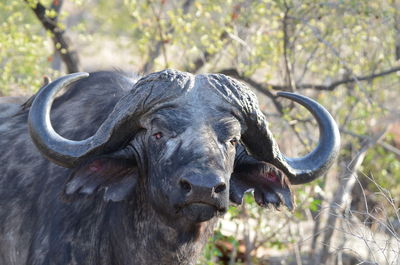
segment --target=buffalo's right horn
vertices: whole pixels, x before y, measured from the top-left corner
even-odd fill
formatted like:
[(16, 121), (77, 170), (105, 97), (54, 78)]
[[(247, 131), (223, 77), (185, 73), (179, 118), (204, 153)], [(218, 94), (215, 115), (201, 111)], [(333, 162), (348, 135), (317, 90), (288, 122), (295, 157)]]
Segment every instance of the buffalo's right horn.
[(311, 152), (303, 157), (295, 158), (288, 158), (282, 154), (269, 128), (264, 116), (256, 106), (253, 113), (251, 113), (247, 119), (247, 123), (250, 128), (242, 138), (248, 149), (261, 160), (266, 161), (273, 164), (285, 172), (292, 184), (301, 184), (309, 182), (326, 173), (338, 155), (340, 143), (340, 136), (338, 128), (334, 120), (327, 110), (315, 101), (307, 97), (297, 94), (286, 92), (279, 92), (278, 96), (284, 97), (292, 100), (302, 105), (308, 109), (317, 121), (320, 133), (317, 147)]

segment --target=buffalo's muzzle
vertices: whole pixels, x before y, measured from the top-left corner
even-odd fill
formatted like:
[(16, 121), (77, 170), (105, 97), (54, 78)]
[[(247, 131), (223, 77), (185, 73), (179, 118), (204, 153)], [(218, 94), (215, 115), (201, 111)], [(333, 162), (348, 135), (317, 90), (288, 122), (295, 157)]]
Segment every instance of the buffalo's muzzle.
[(180, 178), (179, 183), (182, 192), (187, 196), (195, 197), (199, 197), (204, 198), (202, 197), (209, 196), (216, 197), (222, 195), (226, 190), (226, 185), (224, 180), (217, 176), (210, 174), (205, 175), (203, 174), (189, 174)]
[(194, 222), (202, 222), (225, 213), (228, 207), (228, 188), (224, 180), (216, 174), (210, 173), (206, 174), (194, 173), (190, 173), (182, 176), (179, 180), (179, 185), (180, 193), (183, 199), (182, 204), (177, 207), (178, 211), (182, 211), (183, 215)]

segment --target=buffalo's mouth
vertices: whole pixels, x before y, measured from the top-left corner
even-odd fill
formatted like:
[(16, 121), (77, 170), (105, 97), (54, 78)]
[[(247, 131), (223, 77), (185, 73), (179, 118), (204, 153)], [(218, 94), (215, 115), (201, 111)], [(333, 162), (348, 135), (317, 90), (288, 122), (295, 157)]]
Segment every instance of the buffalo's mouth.
[(207, 221), (213, 218), (213, 217), (220, 216), (226, 213), (226, 208), (215, 205), (205, 202), (194, 202), (190, 203), (187, 203), (183, 205), (177, 207), (177, 213), (182, 214), (183, 217), (189, 219), (190, 221), (198, 223)]

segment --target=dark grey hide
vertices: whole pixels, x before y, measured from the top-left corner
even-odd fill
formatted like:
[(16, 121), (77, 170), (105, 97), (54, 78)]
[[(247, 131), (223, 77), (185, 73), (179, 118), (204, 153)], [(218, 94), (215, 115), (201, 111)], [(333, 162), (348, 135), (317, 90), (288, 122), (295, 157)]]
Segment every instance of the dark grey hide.
[(28, 97), (0, 97), (0, 119), (12, 116), (22, 110), (22, 106), (28, 99)]
[[(177, 264), (193, 264), (213, 230), (217, 218), (226, 212), (229, 201), (240, 204), (245, 191), (253, 188), (256, 201), (262, 206), (276, 206), (285, 205), (291, 210), (293, 205), (289, 178), (285, 174), (284, 162), (276, 163), (277, 167), (249, 156), (240, 140), (243, 135), (248, 134), (248, 126), (238, 105), (244, 105), (233, 101), (244, 96), (253, 95), (243, 85), (223, 75), (194, 75), (171, 70), (167, 70), (146, 76), (137, 82), (119, 73), (113, 72), (97, 72), (71, 85), (67, 92), (55, 100), (51, 110), (51, 122), (56, 132), (69, 140), (82, 140), (90, 137), (114, 122), (121, 121), (102, 148), (88, 153), (84, 159), (61, 161), (60, 156), (53, 157), (40, 141), (41, 134), (31, 129), (37, 148), (30, 137), (27, 124), (28, 110), (13, 110), (0, 117), (0, 264), (15, 265), (64, 265), (68, 264), (85, 265)], [(273, 158), (263, 160), (272, 163), (275, 158), (282, 160), (273, 142), (269, 152), (263, 151)], [(136, 113), (135, 119), (126, 118), (124, 112)], [(338, 142), (335, 142), (330, 159), (336, 155)], [(243, 101), (257, 104), (253, 97)], [(125, 109), (132, 104), (136, 109)], [(51, 163), (49, 159), (63, 166)], [(0, 108), (8, 108), (0, 103)]]

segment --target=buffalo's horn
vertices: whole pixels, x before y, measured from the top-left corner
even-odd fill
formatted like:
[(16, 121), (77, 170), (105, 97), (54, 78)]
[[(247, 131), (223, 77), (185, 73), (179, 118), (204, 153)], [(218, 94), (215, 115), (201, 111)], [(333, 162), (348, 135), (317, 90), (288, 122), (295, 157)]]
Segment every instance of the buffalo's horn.
[(297, 102), (309, 110), (317, 121), (319, 128), (319, 139), (317, 147), (313, 151), (301, 158), (290, 158), (286, 157), (284, 158), (289, 166), (293, 175), (290, 179), (293, 184), (300, 184), (309, 182), (325, 173), (330, 167), (338, 155), (340, 144), (340, 136), (338, 128), (335, 121), (327, 110), (317, 102), (307, 97), (297, 94), (286, 92), (278, 92), (278, 96), (287, 98)]
[(133, 138), (141, 127), (139, 120), (141, 116), (156, 107), (161, 107), (165, 104), (169, 104), (187, 89), (186, 83), (191, 79), (189, 75), (172, 70), (165, 70), (160, 72), (151, 74), (138, 80), (130, 91), (117, 102), (113, 110), (99, 128), (94, 135), (84, 140), (78, 141), (74, 141), (64, 138), (57, 133), (53, 128), (50, 121), (50, 111), (52, 104), (57, 92), (76, 81), (89, 76), (89, 73), (76, 73), (64, 76), (58, 79), (44, 87), (39, 91), (30, 109), (28, 121), (29, 130), (34, 143), (46, 158), (64, 167), (74, 167), (83, 161), (92, 156), (116, 151)]
[[(114, 110), (100, 127), (94, 135), (84, 140), (76, 141), (67, 139), (61, 136), (53, 129), (50, 119), (50, 110), (55, 97), (58, 92), (69, 85), (78, 80), (89, 76), (89, 73), (74, 73), (62, 77), (42, 88), (38, 93), (33, 102), (29, 112), (28, 124), (31, 137), (34, 143), (46, 158), (61, 166), (70, 168), (75, 166), (90, 156), (105, 152), (105, 150), (112, 151), (109, 147), (113, 144), (117, 146), (126, 140), (126, 135), (116, 135), (115, 130), (121, 127), (127, 129), (122, 131), (133, 133), (137, 130), (137, 123), (127, 119), (126, 115), (131, 114), (129, 118), (136, 119), (135, 111), (134, 104), (117, 104)], [(131, 110), (127, 109), (131, 106)]]
[(289, 178), (292, 184), (301, 184), (309, 182), (326, 173), (336, 158), (338, 154), (340, 143), (340, 135), (336, 123), (327, 110), (315, 101), (307, 97), (297, 94), (286, 92), (279, 92), (278, 96), (287, 98), (297, 102), (308, 109), (317, 121), (319, 128), (319, 141), (317, 147), (310, 153), (300, 158), (289, 158), (284, 156), (280, 151), (269, 129), (264, 116), (257, 108), (251, 115), (247, 123), (250, 128), (242, 138), (247, 147), (251, 153), (261, 160), (269, 162), (273, 164), (284, 171)]
[(49, 84), (41, 89), (36, 96), (33, 102), (29, 112), (28, 124), (31, 137), (33, 141), (45, 157), (62, 166), (68, 167), (72, 167), (80, 157), (83, 157), (88, 151), (92, 150), (94, 146), (93, 137), (80, 141), (72, 141), (64, 138), (57, 133), (53, 128), (50, 121), (50, 112), (52, 104), (57, 92), (74, 82), (78, 80), (89, 76), (89, 73), (74, 73), (60, 78)]

